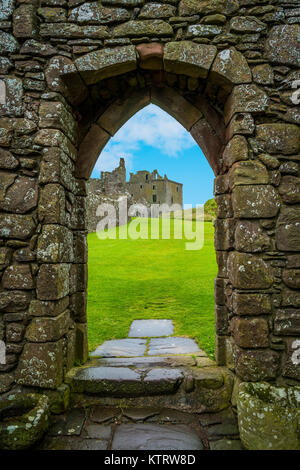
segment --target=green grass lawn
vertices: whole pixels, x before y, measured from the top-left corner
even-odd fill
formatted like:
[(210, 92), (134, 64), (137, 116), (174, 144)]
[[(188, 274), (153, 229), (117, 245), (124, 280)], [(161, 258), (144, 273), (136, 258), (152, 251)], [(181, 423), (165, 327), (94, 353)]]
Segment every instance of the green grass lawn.
[[(214, 280), (217, 270), (213, 240), (214, 230), (211, 222), (204, 222), (205, 232), (204, 245), (201, 250), (187, 251), (185, 247), (186, 239), (137, 239), (111, 239), (99, 240), (96, 233), (88, 234), (89, 259), (88, 264), (88, 335), (90, 351), (107, 339), (126, 338), (132, 321), (136, 319), (172, 319), (175, 326), (175, 334), (195, 338), (200, 346), (212, 357), (214, 353)], [(141, 233), (147, 231), (151, 219), (138, 219), (141, 224)], [(127, 229), (127, 225), (116, 229), (123, 235)], [(195, 227), (196, 222), (188, 222)]]

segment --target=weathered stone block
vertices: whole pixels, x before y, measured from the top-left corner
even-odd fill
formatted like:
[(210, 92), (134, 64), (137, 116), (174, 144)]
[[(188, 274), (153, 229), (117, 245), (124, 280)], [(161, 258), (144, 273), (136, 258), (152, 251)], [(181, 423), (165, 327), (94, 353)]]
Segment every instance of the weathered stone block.
[(77, 25), (73, 23), (43, 23), (40, 27), (40, 35), (43, 37), (60, 38), (64, 38), (68, 39), (73, 38), (85, 38), (104, 39), (109, 37), (109, 34), (107, 26), (81, 25)]
[(115, 27), (113, 30), (113, 37), (144, 37), (146, 36), (155, 37), (173, 36), (173, 29), (169, 24), (162, 20), (145, 20), (139, 21), (131, 20), (127, 22)]
[(263, 289), (271, 287), (274, 281), (273, 273), (269, 265), (262, 259), (257, 256), (244, 253), (235, 252), (231, 252), (228, 257), (227, 269), (228, 271), (229, 279), (234, 287), (242, 289)]
[(300, 203), (300, 178), (299, 178), (295, 176), (284, 176), (281, 178), (281, 182), (279, 188), (279, 192), (282, 197), (283, 201), (289, 204), (291, 204)]
[(300, 127), (294, 124), (278, 123), (267, 123), (265, 124), (261, 124), (257, 126), (257, 140), (263, 149), (265, 151), (271, 153), (281, 153), (287, 155), (296, 153), (300, 151)]
[(87, 321), (86, 312), (86, 307), (87, 295), (85, 291), (83, 292), (77, 292), (70, 296), (70, 309), (72, 313), (72, 318), (74, 318), (77, 322), (81, 323), (85, 323)]
[(235, 240), (234, 247), (239, 251), (252, 253), (265, 251), (271, 249), (271, 240), (267, 234), (261, 229), (258, 222), (251, 222), (246, 220), (237, 222), (235, 233)]
[(27, 341), (31, 342), (35, 342), (42, 343), (50, 341), (55, 341), (59, 340), (62, 336), (66, 334), (69, 328), (70, 322), (70, 314), (68, 310), (55, 317), (41, 318), (42, 317), (35, 318), (32, 320), (26, 331), (26, 337)]
[(239, 85), (235, 86), (225, 105), (225, 122), (227, 125), (232, 116), (236, 113), (262, 113), (267, 109), (269, 100), (267, 94), (262, 90), (253, 84), (245, 85)]
[[(7, 76), (2, 79), (5, 83), (6, 92), (5, 95), (5, 102), (0, 104), (0, 115), (4, 115), (16, 117), (22, 115), (23, 111), (23, 87), (21, 79), (13, 76)], [(1, 124), (4, 124), (4, 132), (1, 130), (0, 137), (2, 133), (4, 137), (7, 134), (11, 128), (12, 122), (8, 122), (6, 123), (1, 120)], [(1, 136), (0, 139), (1, 142)]]
[(183, 41), (179, 42), (173, 42), (167, 43), (164, 49), (164, 58), (165, 70), (168, 72), (184, 74), (193, 77), (198, 77), (205, 78), (208, 74), (208, 72), (216, 55), (217, 51), (215, 46), (194, 43), (190, 41)]
[(10, 170), (14, 169), (18, 167), (19, 163), (18, 159), (12, 155), (12, 153), (6, 150), (2, 149), (0, 149), (0, 168), (7, 169), (5, 170)]
[(76, 176), (79, 178), (83, 178), (88, 179), (90, 176), (101, 151), (109, 140), (111, 136), (103, 129), (99, 125), (93, 124), (90, 129), (88, 133), (83, 140), (79, 148), (79, 152), (78, 159), (76, 163)]
[[(2, 200), (0, 195), (0, 209), (11, 212), (19, 213), (23, 214), (34, 208), (37, 205), (38, 191), (36, 179), (24, 176), (20, 176), (13, 179), (7, 187), (5, 192), (5, 196)], [(6, 180), (9, 174), (5, 174), (0, 172), (0, 187), (2, 186), (2, 182), (3, 176)]]
[(262, 315), (271, 314), (272, 310), (271, 296), (269, 294), (251, 293), (239, 293), (234, 291), (232, 295), (232, 306), (233, 312), (237, 315), (243, 316), (254, 315)]
[(233, 18), (232, 18), (230, 22), (230, 31), (236, 33), (258, 33), (264, 31), (266, 28), (266, 24), (264, 23), (254, 16), (237, 16)]
[(188, 26), (186, 34), (187, 38), (192, 38), (196, 37), (209, 38), (217, 35), (222, 33), (222, 28), (219, 26), (215, 25), (199, 24), (194, 24), (196, 25), (192, 25)]
[(10, 265), (5, 271), (2, 278), (2, 284), (5, 289), (10, 289), (15, 290), (20, 289), (29, 290), (34, 288), (34, 283), (29, 265)]
[(251, 71), (245, 58), (242, 54), (235, 49), (236, 48), (230, 47), (232, 48), (221, 50), (223, 51), (219, 52), (214, 62), (211, 70), (212, 76), (221, 79), (226, 84), (232, 85), (237, 84), (247, 83), (251, 82), (252, 76)]
[(38, 239), (37, 250), (37, 258), (40, 262), (49, 263), (66, 263), (73, 262), (74, 258), (73, 247), (73, 235), (71, 231), (66, 227), (54, 224), (48, 224), (43, 226), (42, 231)]
[(240, 435), (242, 442), (246, 449), (251, 450), (298, 450), (300, 443), (297, 429), (299, 425), (300, 413), (299, 387), (276, 387), (266, 383), (242, 383), (239, 387), (237, 402)]
[(215, 326), (216, 334), (221, 335), (227, 335), (228, 333), (228, 310), (226, 306), (224, 305), (216, 305), (215, 308)]
[(296, 24), (294, 25), (278, 25), (273, 27), (267, 39), (265, 47), (265, 54), (266, 58), (273, 62), (277, 64), (281, 64), (298, 66), (300, 65), (299, 44), (299, 36), (300, 26)]
[(82, 291), (86, 290), (87, 286), (87, 264), (72, 264), (70, 270), (70, 294), (74, 294), (75, 292)]
[(38, 9), (38, 15), (43, 18), (44, 21), (47, 22), (53, 23), (60, 22), (64, 22), (67, 20), (66, 11), (65, 9), (57, 7), (52, 8), (50, 7), (42, 7)]
[(196, 14), (200, 14), (221, 13), (225, 15), (230, 15), (237, 11), (239, 7), (238, 1), (234, 0), (181, 0), (179, 6), (179, 16), (190, 16)]
[(269, 176), (267, 171), (265, 167), (262, 163), (252, 160), (247, 161), (235, 162), (229, 172), (229, 187), (233, 188), (236, 186), (242, 185), (263, 184), (267, 184), (269, 181)]
[(233, 217), (233, 213), (231, 199), (231, 195), (226, 194), (224, 195), (220, 195), (215, 197), (215, 198), (217, 205), (217, 217), (220, 218), (229, 218)]
[(80, 362), (81, 363), (85, 363), (88, 357), (88, 350), (87, 329), (87, 324), (85, 323), (76, 323), (76, 345), (75, 360)]
[(4, 291), (0, 293), (0, 311), (9, 312), (17, 312), (26, 310), (32, 298), (32, 293), (27, 291)]
[(59, 224), (64, 224), (66, 220), (65, 207), (66, 203), (65, 198), (65, 190), (61, 185), (57, 184), (48, 184), (40, 191), (40, 197), (38, 209), (39, 220), (46, 224), (56, 223)]
[(263, 85), (272, 85), (274, 82), (274, 75), (272, 67), (268, 64), (261, 64), (256, 66), (252, 69), (253, 79), (256, 83)]
[(228, 175), (226, 174), (224, 175), (219, 175), (215, 178), (214, 183), (214, 194), (217, 195), (227, 193), (229, 190)]
[(37, 22), (36, 11), (35, 6), (31, 5), (22, 4), (14, 11), (13, 18), (13, 32), (15, 37), (20, 38), (31, 38), (36, 36), (38, 31)]
[(44, 184), (49, 183), (57, 183), (61, 184), (70, 191), (73, 192), (74, 181), (72, 173), (73, 171), (73, 165), (70, 159), (60, 148), (51, 147), (44, 149), (43, 154), (43, 160), (41, 164), (41, 168), (40, 172), (39, 181)]
[(5, 32), (1, 31), (0, 34), (0, 54), (5, 54), (17, 52), (18, 48), (19, 50), (19, 45), (17, 41), (14, 37), (14, 36)]
[(6, 343), (17, 343), (22, 341), (25, 328), (24, 324), (11, 322), (7, 324), (6, 329)]
[(63, 377), (63, 340), (61, 340), (56, 342), (39, 344), (40, 343), (26, 343), (22, 352), (18, 366), (16, 376), (17, 383), (23, 385), (54, 389), (62, 383)]
[(276, 226), (276, 244), (278, 249), (284, 251), (300, 251), (300, 215), (300, 206), (298, 205), (291, 206), (293, 207), (283, 206), (279, 215)]
[(283, 335), (288, 335), (295, 336), (300, 334), (300, 310), (295, 309), (291, 308), (284, 308), (286, 309), (281, 309), (276, 312), (274, 319), (274, 334)]
[(300, 269), (285, 269), (287, 270), (283, 270), (283, 275), (282, 277), (285, 284), (289, 287), (293, 289), (300, 289)]
[(30, 237), (33, 233), (35, 228), (35, 224), (31, 215), (4, 214), (0, 214), (0, 237), (7, 238), (14, 238), (24, 240)]
[(29, 316), (39, 316), (37, 317), (54, 316), (54, 317), (64, 312), (68, 308), (69, 304), (69, 297), (65, 297), (57, 301), (43, 301), (35, 299), (30, 302), (29, 311)]
[(283, 375), (293, 379), (300, 380), (300, 340), (295, 338), (288, 338), (286, 343), (287, 347), (284, 365), (283, 370)]
[(282, 291), (282, 301), (281, 305), (283, 306), (287, 306), (299, 308), (300, 306), (300, 294), (299, 290), (292, 290), (287, 288), (283, 288)]
[[(49, 89), (62, 94), (71, 103), (75, 106), (84, 101), (87, 96), (87, 89), (82, 79), (78, 73), (74, 64), (68, 57), (60, 56), (54, 56), (49, 62), (49, 64), (45, 71), (45, 76)], [(66, 75), (68, 78), (68, 84), (65, 83), (64, 78)]]
[(71, 114), (65, 107), (62, 103), (56, 102), (42, 101), (39, 110), (39, 123), (40, 127), (45, 128), (52, 128), (59, 129), (65, 133), (71, 140), (74, 144), (76, 141), (76, 136), (77, 126), (75, 120)]
[(226, 138), (227, 140), (231, 139), (234, 135), (238, 134), (247, 135), (252, 135), (254, 131), (255, 127), (254, 120), (251, 114), (247, 113), (238, 113), (233, 116), (228, 125), (226, 132)]
[(70, 140), (60, 130), (52, 129), (41, 129), (36, 135), (34, 141), (35, 144), (40, 145), (46, 147), (58, 147), (70, 157), (71, 159), (76, 160), (77, 153), (76, 149)]
[(110, 77), (131, 71), (132, 70), (136, 69), (136, 54), (134, 46), (124, 46), (111, 49), (109, 48), (87, 54), (79, 58), (75, 62), (76, 66), (87, 84), (93, 84), (105, 78)]
[(126, 21), (130, 19), (130, 14), (126, 9), (122, 8), (111, 8), (103, 7), (97, 2), (85, 2), (70, 11), (69, 20), (81, 24), (96, 24), (108, 24), (116, 22), (122, 22)]
[(240, 317), (233, 317), (230, 323), (230, 328), (233, 334), (234, 339), (236, 344), (240, 347), (245, 348), (263, 348), (268, 347), (269, 343), (268, 339), (268, 335), (269, 331), (267, 321), (262, 318), (253, 318), (247, 319)]
[(11, 16), (13, 12), (14, 8), (14, 0), (2, 0), (1, 4), (0, 5), (0, 21), (4, 21), (8, 20)]
[(7, 267), (10, 263), (11, 259), (12, 251), (10, 248), (6, 247), (0, 247), (0, 270), (2, 270)]
[(139, 15), (139, 18), (144, 19), (153, 19), (168, 18), (176, 16), (176, 7), (168, 4), (154, 3), (148, 3), (142, 7), (141, 11)]
[(246, 186), (238, 186), (233, 189), (232, 196), (232, 203), (235, 217), (242, 218), (266, 218), (273, 217), (277, 214), (280, 207), (280, 199), (278, 194), (272, 185), (248, 185)]
[(215, 219), (214, 223), (215, 231), (214, 237), (215, 241), (215, 250), (223, 250), (225, 251), (230, 249), (233, 247), (234, 237), (235, 219)]
[(280, 362), (280, 355), (275, 351), (266, 349), (264, 350), (245, 350), (237, 349), (235, 352), (235, 366), (238, 377), (243, 381), (259, 381), (271, 379), (275, 379), (278, 374)]
[(57, 300), (62, 298), (69, 294), (69, 271), (70, 267), (69, 264), (42, 264), (39, 270), (37, 280), (37, 298), (40, 300)]

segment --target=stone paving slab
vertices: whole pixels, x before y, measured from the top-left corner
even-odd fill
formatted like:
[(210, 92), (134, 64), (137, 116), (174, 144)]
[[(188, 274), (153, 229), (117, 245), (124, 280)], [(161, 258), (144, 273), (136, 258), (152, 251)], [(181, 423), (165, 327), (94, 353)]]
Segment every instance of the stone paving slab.
[(160, 410), (153, 408), (126, 408), (124, 412), (124, 416), (136, 422), (145, 420), (151, 418), (160, 414)]
[(106, 341), (94, 351), (90, 355), (93, 357), (101, 356), (102, 357), (123, 357), (121, 356), (129, 357), (144, 356), (146, 349), (146, 339), (122, 339), (118, 340), (114, 340)]
[(112, 431), (111, 426), (107, 425), (91, 423), (86, 425), (83, 432), (82, 437), (86, 438), (99, 439), (109, 440), (111, 437)]
[(162, 366), (169, 367), (192, 366), (196, 366), (196, 361), (193, 357), (189, 356), (177, 356), (166, 356), (150, 357), (148, 356), (132, 358), (108, 358), (98, 359), (96, 363), (100, 366), (122, 367), (145, 367), (145, 368)]
[(74, 435), (80, 436), (85, 419), (85, 411), (82, 409), (74, 409), (65, 415), (57, 416), (55, 419), (55, 421), (48, 431), (48, 436), (69, 436)]
[(77, 369), (75, 375), (71, 373), (65, 378), (71, 385), (72, 392), (95, 394), (108, 397), (133, 397), (175, 393), (183, 379), (183, 374), (179, 369), (171, 368), (159, 368), (147, 370), (140, 369), (135, 370), (125, 367), (85, 367)]
[(151, 356), (157, 355), (178, 354), (184, 354), (195, 353), (200, 351), (198, 346), (196, 342), (190, 338), (180, 337), (169, 337), (167, 338), (154, 338), (150, 340), (150, 343), (148, 353)]
[(146, 424), (122, 424), (116, 429), (112, 444), (112, 450), (203, 450), (203, 445), (197, 434), (190, 428), (184, 425), (168, 425)]
[(148, 320), (136, 320), (132, 322), (128, 336), (129, 337), (136, 337), (134, 338), (143, 337), (158, 337), (169, 336), (173, 334), (174, 328), (172, 320), (161, 320), (152, 319)]
[(96, 406), (91, 409), (90, 414), (90, 420), (94, 422), (101, 423), (99, 424), (106, 422), (119, 419), (122, 415), (122, 411), (118, 408), (109, 407), (97, 406)]

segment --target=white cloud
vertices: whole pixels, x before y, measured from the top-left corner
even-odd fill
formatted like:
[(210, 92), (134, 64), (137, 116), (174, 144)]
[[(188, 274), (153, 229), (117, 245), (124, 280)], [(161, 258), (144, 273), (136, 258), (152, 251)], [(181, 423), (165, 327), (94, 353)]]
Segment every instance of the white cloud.
[(130, 171), (132, 164), (135, 152), (141, 151), (144, 145), (150, 146), (164, 154), (170, 157), (178, 157), (184, 150), (197, 145), (189, 133), (172, 117), (156, 105), (150, 104), (130, 119), (115, 135), (106, 146), (102, 152), (96, 164), (96, 170), (101, 171), (110, 171), (118, 165), (120, 156), (125, 158), (126, 166)]

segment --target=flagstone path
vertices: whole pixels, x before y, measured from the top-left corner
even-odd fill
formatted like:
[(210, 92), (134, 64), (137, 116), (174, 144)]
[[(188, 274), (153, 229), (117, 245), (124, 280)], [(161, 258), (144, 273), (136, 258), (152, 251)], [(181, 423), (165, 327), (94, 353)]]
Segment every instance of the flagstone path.
[[(35, 447), (39, 449), (94, 450), (241, 450), (236, 417), (230, 406), (218, 413), (188, 412), (174, 409), (178, 402), (192, 409), (195, 405), (191, 393), (195, 388), (194, 380), (215, 392), (224, 389), (224, 377), (215, 364), (198, 346), (196, 342), (189, 338), (171, 336), (175, 330), (171, 320), (135, 320), (131, 325), (128, 339), (106, 341), (91, 354), (92, 359), (90, 364), (71, 370), (67, 376), (73, 396), (79, 399), (77, 406), (67, 413), (56, 416), (44, 440)], [(196, 379), (190, 376), (190, 369), (196, 369)], [(188, 392), (189, 399), (184, 398)], [(84, 397), (83, 403), (79, 400)]]

